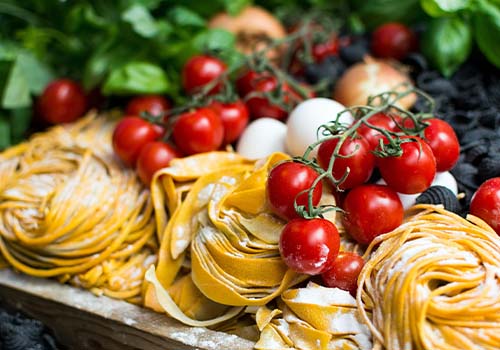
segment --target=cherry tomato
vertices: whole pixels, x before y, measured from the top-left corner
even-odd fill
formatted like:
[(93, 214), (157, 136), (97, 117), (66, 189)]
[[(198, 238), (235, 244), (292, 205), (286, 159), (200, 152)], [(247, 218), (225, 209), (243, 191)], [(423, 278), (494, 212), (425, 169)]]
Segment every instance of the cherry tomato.
[(429, 124), (424, 131), (425, 140), (431, 148), (436, 160), (436, 168), (438, 172), (449, 171), (457, 162), (460, 155), (460, 145), (454, 130), (446, 121), (436, 118), (425, 120)]
[[(394, 119), (390, 116), (384, 113), (377, 113), (366, 120), (371, 125), (381, 129), (394, 132), (398, 129), (397, 125)], [(364, 138), (369, 144), (371, 150), (375, 150), (379, 144), (379, 140), (384, 138), (384, 135), (379, 131), (363, 123), (359, 127), (357, 130), (358, 134)]]
[(486, 181), (480, 186), (471, 199), (470, 208), (470, 213), (480, 218), (493, 228), (498, 235), (500, 235), (500, 176), (495, 178), (492, 178)]
[(155, 140), (159, 137), (158, 132), (152, 124), (136, 116), (129, 116), (122, 119), (117, 125), (114, 131), (112, 139), (113, 149), (120, 159), (129, 166), (135, 166), (137, 159), (142, 148), (147, 144)]
[(176, 144), (183, 154), (189, 155), (217, 150), (222, 145), (224, 134), (223, 124), (220, 117), (210, 108), (199, 108), (199, 109), (179, 115), (173, 127), (173, 138)]
[[(268, 201), (273, 212), (285, 219), (291, 219), (300, 217), (296, 212), (294, 206), (295, 199), (298, 205), (303, 205), (307, 207), (308, 201), (308, 192), (299, 195), (300, 192), (310, 189), (313, 183), (318, 177), (318, 173), (309, 166), (299, 163), (288, 161), (275, 166), (270, 172), (267, 181), (267, 195)], [(318, 204), (322, 195), (322, 183), (319, 181), (313, 191), (313, 196), (312, 201), (314, 206)]]
[(258, 73), (252, 70), (247, 70), (242, 75), (237, 78), (236, 82), (236, 86), (238, 93), (241, 97), (245, 97), (246, 95), (254, 90), (257, 83), (262, 79), (270, 76), (266, 73)]
[(139, 155), (137, 162), (137, 172), (144, 184), (149, 185), (154, 175), (158, 170), (168, 166), (171, 160), (175, 158), (181, 157), (179, 152), (169, 144), (162, 142), (151, 142), (143, 147)]
[(376, 56), (386, 58), (391, 58), (399, 60), (405, 58), (408, 54), (416, 49), (418, 45), (417, 39), (415, 33), (408, 27), (400, 23), (390, 22), (392, 23), (387, 23), (380, 26), (372, 33), (371, 50)]
[[(251, 117), (254, 119), (266, 117), (281, 120), (285, 119), (289, 113), (286, 110), (279, 106), (270, 102), (266, 97), (255, 96), (250, 98), (245, 102), (250, 112)], [(266, 77), (268, 78), (261, 79), (256, 82), (253, 92), (264, 93), (270, 93), (275, 92), (278, 86), (277, 78), (273, 77)], [(289, 91), (288, 86), (282, 86), (283, 90)], [(285, 103), (288, 101), (283, 101), (281, 102)]]
[(321, 273), (327, 269), (334, 261), (339, 251), (340, 243), (340, 239), (338, 231), (335, 225), (326, 219), (309, 219), (298, 218), (290, 221), (284, 228), (280, 236), (279, 247), (281, 255), (287, 266), (296, 272), (313, 275)]
[[(200, 55), (198, 56), (193, 56), (184, 66), (182, 72), (182, 83), (185, 91), (190, 94), (197, 92), (201, 88), (215, 79), (219, 78), (227, 69), (225, 63), (216, 58), (204, 55)], [(214, 94), (220, 91), (223, 85), (219, 83), (208, 92)]]
[(69, 79), (59, 79), (53, 81), (47, 85), (38, 100), (37, 105), (37, 111), (44, 121), (53, 124), (72, 122), (82, 116), (85, 112), (87, 108), (87, 101), (86, 96), (81, 86), (76, 82)]
[[(341, 179), (349, 168), (349, 174), (345, 180), (338, 187), (342, 189), (350, 189), (367, 181), (370, 177), (373, 171), (375, 164), (375, 158), (370, 151), (370, 147), (367, 141), (360, 137), (357, 138), (347, 137), (341, 146), (339, 152), (340, 156), (346, 156), (346, 158), (336, 157), (333, 167), (332, 174), (336, 179)], [(339, 137), (322, 142), (318, 149), (317, 157), (318, 163), (323, 169), (327, 170), (329, 166), (330, 161), (339, 141)]]
[(223, 144), (230, 144), (237, 140), (249, 122), (249, 113), (247, 107), (243, 102), (239, 100), (233, 103), (223, 103), (216, 101), (212, 102), (208, 107), (214, 110), (221, 120), (224, 128), (224, 139)]
[(312, 55), (315, 62), (320, 63), (327, 57), (333, 55), (337, 55), (339, 50), (339, 39), (335, 36), (324, 42), (313, 45), (312, 50)]
[(404, 139), (412, 139), (412, 141), (402, 143), (401, 146), (403, 152), (401, 156), (393, 157), (378, 158), (377, 161), (381, 175), (389, 187), (398, 192), (405, 194), (413, 194), (423, 192), (431, 185), (436, 173), (436, 161), (431, 148), (425, 141), (418, 137), (401, 137)]
[(349, 291), (351, 295), (355, 296), (357, 289), (357, 283), (358, 277), (365, 263), (362, 257), (355, 253), (349, 252), (340, 252), (330, 268), (322, 273), (321, 277), (325, 285), (332, 288), (339, 288), (343, 290)]
[(128, 115), (133, 115), (140, 116), (142, 112), (146, 112), (154, 116), (159, 116), (163, 114), (168, 111), (171, 107), (170, 103), (167, 99), (162, 96), (158, 95), (145, 95), (141, 96), (137, 96), (131, 99), (128, 103), (126, 107), (125, 113)]
[(376, 236), (391, 231), (399, 226), (403, 222), (404, 210), (402, 204), (397, 193), (387, 186), (374, 184), (365, 184), (354, 188), (348, 193), (343, 202), (344, 218), (344, 224), (347, 231), (359, 244), (369, 244)]

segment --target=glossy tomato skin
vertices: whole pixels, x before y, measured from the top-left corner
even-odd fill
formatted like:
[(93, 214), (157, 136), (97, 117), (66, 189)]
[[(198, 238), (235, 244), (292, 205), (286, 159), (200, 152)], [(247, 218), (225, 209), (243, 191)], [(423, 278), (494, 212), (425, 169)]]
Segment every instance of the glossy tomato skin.
[(224, 129), (224, 139), (223, 144), (229, 144), (234, 142), (237, 140), (248, 124), (250, 118), (248, 110), (246, 106), (242, 101), (239, 100), (232, 103), (223, 103), (216, 101), (212, 102), (208, 107), (212, 109), (221, 119)]
[(327, 57), (333, 55), (337, 55), (339, 50), (339, 42), (338, 37), (334, 36), (324, 42), (313, 45), (312, 50), (312, 55), (315, 62), (320, 63)]
[(431, 148), (436, 160), (436, 168), (438, 172), (449, 171), (457, 162), (460, 155), (460, 145), (454, 129), (445, 121), (437, 118), (433, 118), (425, 121), (429, 124), (424, 131), (425, 140)]
[(258, 73), (252, 70), (247, 70), (236, 79), (236, 86), (238, 93), (241, 97), (244, 97), (255, 89), (256, 84), (262, 79), (270, 75), (266, 73)]
[[(194, 56), (187, 61), (182, 70), (182, 82), (184, 90), (188, 93), (191, 94), (196, 92), (204, 86), (221, 76), (227, 69), (225, 63), (218, 59), (207, 55), (197, 55), (199, 56)], [(214, 94), (220, 91), (223, 85), (219, 83), (212, 88), (208, 93)]]
[[(283, 120), (288, 116), (288, 112), (281, 107), (277, 105), (272, 103), (264, 96), (254, 96), (245, 101), (252, 118), (255, 119), (266, 117), (275, 119), (279, 120)], [(273, 91), (278, 88), (278, 83), (276, 77), (269, 77), (258, 80), (255, 85), (254, 92), (261, 93), (268, 93)], [(287, 86), (283, 86), (283, 90), (289, 90)], [(282, 101), (285, 103), (288, 101)]]
[(471, 199), (470, 208), (470, 213), (482, 219), (492, 227), (499, 236), (500, 234), (500, 176), (495, 178), (492, 178), (486, 181), (480, 186)]
[(325, 271), (334, 261), (339, 251), (340, 243), (340, 239), (338, 231), (335, 225), (326, 219), (307, 219), (300, 218), (294, 219), (287, 223), (281, 234), (279, 244), (280, 253), (287, 266), (296, 272), (313, 275), (319, 274)]
[[(344, 156), (353, 155), (346, 158), (336, 157), (333, 167), (332, 174), (336, 179), (341, 179), (349, 167), (350, 172), (345, 181), (338, 186), (342, 189), (349, 189), (364, 183), (369, 179), (373, 171), (375, 164), (375, 157), (370, 151), (370, 147), (367, 141), (360, 137), (355, 138), (347, 137), (340, 148), (339, 154)], [(330, 160), (339, 142), (338, 138), (323, 141), (318, 148), (317, 159), (319, 164), (323, 169), (327, 170), (329, 165)]]
[(412, 141), (402, 143), (401, 146), (403, 153), (401, 156), (395, 157), (377, 158), (377, 163), (382, 177), (390, 188), (398, 192), (405, 194), (413, 194), (422, 192), (431, 186), (436, 173), (436, 161), (431, 148), (425, 141), (418, 137), (401, 137)]
[(392, 23), (387, 23), (380, 26), (372, 33), (371, 48), (372, 51), (376, 56), (384, 58), (391, 58), (399, 60), (405, 58), (408, 54), (416, 49), (418, 45), (417, 37), (413, 31), (405, 25), (400, 23), (390, 22)]
[(365, 264), (364, 259), (356, 253), (348, 252), (340, 252), (330, 268), (323, 272), (321, 276), (325, 285), (332, 288), (338, 288), (344, 290), (349, 291), (351, 295), (355, 296), (357, 289), (357, 283), (358, 277)]
[(43, 120), (51, 124), (67, 123), (74, 121), (83, 115), (87, 108), (87, 99), (85, 93), (80, 85), (75, 81), (68, 79), (59, 79), (53, 81), (47, 85), (39, 98), (37, 102), (37, 111)]
[[(294, 208), (294, 201), (297, 195), (302, 191), (310, 188), (319, 175), (309, 166), (299, 163), (289, 161), (278, 164), (270, 172), (267, 181), (267, 196), (269, 204), (274, 213), (287, 220), (299, 217)], [(313, 191), (313, 205), (317, 205), (321, 199), (322, 193), (322, 183), (319, 181)], [(307, 206), (308, 200), (308, 194), (304, 193), (297, 197), (297, 204)]]
[(131, 99), (128, 103), (126, 107), (125, 113), (128, 115), (133, 115), (140, 116), (142, 112), (146, 112), (154, 116), (160, 116), (170, 110), (171, 106), (170, 102), (164, 97), (159, 95), (145, 95), (141, 96), (137, 96)]
[(179, 115), (173, 127), (173, 138), (177, 146), (183, 154), (189, 155), (217, 150), (222, 145), (224, 134), (224, 128), (220, 117), (210, 108), (199, 108), (199, 109)]
[(159, 136), (158, 132), (152, 124), (136, 116), (129, 116), (122, 119), (117, 125), (113, 133), (112, 140), (113, 148), (115, 152), (122, 161), (129, 166), (135, 166), (137, 159), (142, 148), (149, 143), (156, 140)]
[(367, 245), (376, 237), (381, 234), (391, 231), (399, 226), (403, 222), (404, 210), (402, 204), (396, 192), (390, 188), (384, 185), (370, 184), (365, 184), (352, 189), (346, 196), (343, 203), (343, 209), (345, 212), (343, 219), (344, 225), (348, 233), (360, 244)]
[[(367, 141), (370, 146), (370, 150), (375, 150), (379, 145), (379, 140), (384, 138), (384, 135), (379, 131), (363, 123), (359, 127), (356, 132), (361, 136)], [(367, 119), (367, 121), (369, 124), (379, 128), (394, 132), (398, 129), (397, 125), (394, 119), (390, 116), (384, 113), (377, 113)]]
[(156, 171), (168, 166), (172, 159), (181, 157), (181, 154), (177, 150), (167, 143), (157, 141), (149, 143), (142, 148), (137, 161), (137, 173), (144, 184), (149, 185)]

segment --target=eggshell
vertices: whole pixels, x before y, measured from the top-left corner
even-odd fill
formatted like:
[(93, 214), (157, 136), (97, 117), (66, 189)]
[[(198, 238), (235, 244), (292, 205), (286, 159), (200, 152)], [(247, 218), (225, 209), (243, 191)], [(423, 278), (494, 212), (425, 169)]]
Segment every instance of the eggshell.
[[(287, 122), (287, 130), (285, 142), (288, 153), (294, 156), (302, 156), (309, 146), (318, 140), (317, 135), (317, 131), (320, 126), (336, 119), (338, 113), (346, 109), (343, 105), (331, 99), (325, 98), (313, 98), (305, 101), (296, 106), (289, 115)], [(339, 121), (343, 124), (350, 125), (354, 120), (351, 113), (347, 112), (342, 114)], [(311, 152), (311, 156), (315, 156), (317, 152), (317, 147)]]
[(285, 138), (287, 127), (285, 124), (275, 119), (269, 118), (261, 118), (251, 122), (244, 131), (240, 137), (236, 149), (239, 154), (250, 159), (259, 159), (270, 155), (275, 152), (285, 152)]

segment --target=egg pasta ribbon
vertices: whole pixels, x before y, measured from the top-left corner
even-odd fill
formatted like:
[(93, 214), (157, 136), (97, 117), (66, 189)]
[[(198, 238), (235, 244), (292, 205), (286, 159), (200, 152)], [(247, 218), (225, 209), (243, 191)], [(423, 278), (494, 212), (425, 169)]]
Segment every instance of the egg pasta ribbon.
[(29, 140), (0, 154), (0, 253), (9, 265), (22, 272), (36, 277), (53, 277), (89, 289), (95, 293), (141, 303), (143, 291), (143, 276), (148, 266), (156, 261), (156, 230), (153, 207), (148, 190), (143, 187), (132, 169), (126, 169), (114, 158), (110, 139), (115, 124), (107, 118), (91, 115), (74, 124), (55, 127), (46, 132), (35, 135)]
[(489, 350), (498, 349), (500, 344), (500, 239), (493, 229), (481, 220), (471, 215), (465, 219), (438, 206), (417, 205), (412, 210), (406, 222), (394, 231), (376, 238), (369, 247), (366, 253), (367, 262), (360, 275), (357, 297), (358, 306), (362, 316), (372, 332), (377, 346), (389, 350), (409, 349), (422, 350)]

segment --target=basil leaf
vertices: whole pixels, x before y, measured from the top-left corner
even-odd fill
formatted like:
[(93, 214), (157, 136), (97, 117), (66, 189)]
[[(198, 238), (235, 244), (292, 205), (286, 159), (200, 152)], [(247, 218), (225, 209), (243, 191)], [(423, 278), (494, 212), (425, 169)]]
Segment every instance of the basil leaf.
[(133, 5), (126, 10), (122, 15), (122, 19), (130, 24), (135, 32), (141, 36), (145, 38), (152, 38), (160, 35), (161, 34), (166, 34), (172, 30), (172, 29), (166, 21), (156, 21), (149, 11), (144, 6), (138, 5)]
[(200, 16), (195, 12), (185, 7), (181, 6), (177, 6), (172, 9), (169, 14), (172, 21), (176, 24), (181, 26), (185, 26), (202, 27), (206, 25), (206, 21)]
[(467, 58), (471, 52), (472, 44), (472, 32), (469, 24), (460, 18), (456, 17), (449, 18), (444, 17), (437, 19), (432, 19), (422, 39), (422, 50), (433, 66), (439, 70), (445, 76), (449, 78)]
[(44, 63), (40, 61), (34, 56), (28, 52), (20, 54), (17, 59), (24, 76), (26, 80), (29, 84), (29, 88), (30, 92), (36, 95), (41, 94), (46, 85), (55, 78), (55, 77), (51, 69)]
[(251, 0), (223, 0), (224, 6), (226, 11), (232, 16), (234, 16), (241, 12), (245, 7), (250, 5), (251, 4)]
[(236, 39), (233, 33), (218, 28), (209, 29), (197, 35), (194, 39), (193, 44), (196, 49), (201, 52), (208, 51), (221, 51), (230, 50), (234, 48), (235, 43)]
[(9, 147), (11, 144), (10, 137), (11, 139), (10, 131), (10, 127), (9, 122), (5, 117), (1, 116), (0, 117), (0, 150)]
[(22, 66), (19, 61), (18, 57), (11, 66), (3, 91), (1, 106), (7, 109), (26, 107), (31, 104), (31, 100), (29, 84), (25, 77), (25, 73)]
[(439, 17), (444, 16), (455, 13), (460, 10), (467, 9), (470, 5), (471, 0), (421, 0), (420, 2), (422, 7), (426, 13), (433, 17)]
[(473, 21), (476, 41), (481, 51), (488, 59), (492, 63), (497, 67), (500, 68), (500, 4), (496, 6), (485, 1), (480, 1), (477, 12), (473, 15)]
[(14, 144), (21, 142), (26, 137), (26, 133), (29, 128), (31, 122), (32, 112), (32, 108), (23, 108), (19, 109), (15, 109), (11, 110), (10, 117), (10, 125), (11, 143)]
[(160, 94), (167, 93), (170, 87), (169, 81), (165, 72), (160, 66), (146, 62), (131, 62), (123, 66), (112, 70), (104, 84), (102, 90), (105, 95), (115, 94), (119, 95), (130, 94)]

